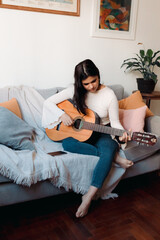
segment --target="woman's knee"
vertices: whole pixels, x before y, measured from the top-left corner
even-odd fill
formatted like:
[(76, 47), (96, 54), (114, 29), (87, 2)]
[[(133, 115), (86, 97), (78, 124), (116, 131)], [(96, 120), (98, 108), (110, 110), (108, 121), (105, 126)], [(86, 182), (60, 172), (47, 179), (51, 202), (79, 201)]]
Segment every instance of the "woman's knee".
[(102, 152), (109, 152), (107, 151), (112, 152), (113, 152), (117, 151), (119, 147), (118, 143), (114, 140), (112, 139), (107, 140), (109, 141), (104, 141), (103, 143), (99, 145), (99, 151)]
[(112, 148), (115, 152), (116, 151), (119, 149), (119, 145), (118, 145), (117, 141), (116, 141), (112, 139)]
[(62, 142), (63, 149), (67, 151), (71, 151), (75, 146), (75, 144), (76, 144), (78, 140), (75, 139), (71, 137), (64, 139)]
[(101, 161), (103, 161), (104, 164), (108, 165), (109, 163), (111, 164), (114, 158), (116, 153), (118, 150), (117, 146), (116, 144), (112, 144), (112, 146), (108, 147), (103, 147), (99, 149), (97, 150), (99, 150), (99, 154)]

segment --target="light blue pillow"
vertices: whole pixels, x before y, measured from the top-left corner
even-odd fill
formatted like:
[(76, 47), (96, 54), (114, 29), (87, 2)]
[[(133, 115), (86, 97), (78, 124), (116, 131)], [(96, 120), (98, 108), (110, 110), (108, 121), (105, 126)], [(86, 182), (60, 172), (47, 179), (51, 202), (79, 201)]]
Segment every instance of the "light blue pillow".
[(35, 150), (34, 144), (33, 144), (32, 140), (34, 132), (34, 131), (33, 127), (29, 126), (28, 124), (13, 113), (7, 109), (3, 107), (0, 107), (0, 143), (9, 147), (15, 150), (27, 150), (25, 149), (31, 150)]

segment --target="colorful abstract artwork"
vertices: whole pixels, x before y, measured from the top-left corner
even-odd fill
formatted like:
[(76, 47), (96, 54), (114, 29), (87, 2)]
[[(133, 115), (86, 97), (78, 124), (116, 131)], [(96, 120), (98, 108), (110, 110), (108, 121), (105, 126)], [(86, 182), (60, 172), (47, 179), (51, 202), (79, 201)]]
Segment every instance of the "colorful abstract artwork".
[(92, 37), (116, 38), (123, 39), (127, 39), (134, 40), (135, 36), (136, 26), (137, 20), (138, 4), (139, 0), (92, 0), (93, 2), (93, 18), (91, 32)]
[(130, 15), (131, 8), (131, 4), (132, 0), (101, 0), (100, 3), (100, 9), (99, 28), (102, 29), (106, 29), (122, 31), (129, 31)]

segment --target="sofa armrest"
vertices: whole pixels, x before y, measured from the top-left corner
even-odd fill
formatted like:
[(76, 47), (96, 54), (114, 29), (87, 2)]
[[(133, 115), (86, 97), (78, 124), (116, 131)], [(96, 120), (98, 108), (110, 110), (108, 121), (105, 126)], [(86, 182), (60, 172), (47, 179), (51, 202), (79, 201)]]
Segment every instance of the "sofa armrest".
[(145, 123), (145, 130), (146, 132), (150, 132), (158, 135), (159, 137), (160, 135), (160, 116), (155, 116), (157, 115), (146, 118)]

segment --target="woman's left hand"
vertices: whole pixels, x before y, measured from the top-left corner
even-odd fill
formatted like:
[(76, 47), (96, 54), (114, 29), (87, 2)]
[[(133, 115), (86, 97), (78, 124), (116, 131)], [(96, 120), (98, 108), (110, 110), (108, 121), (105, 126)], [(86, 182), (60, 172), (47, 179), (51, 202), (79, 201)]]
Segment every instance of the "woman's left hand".
[(120, 137), (119, 138), (120, 141), (128, 143), (126, 142), (131, 140), (131, 128), (129, 131), (129, 135), (127, 132), (124, 132), (122, 136)]

